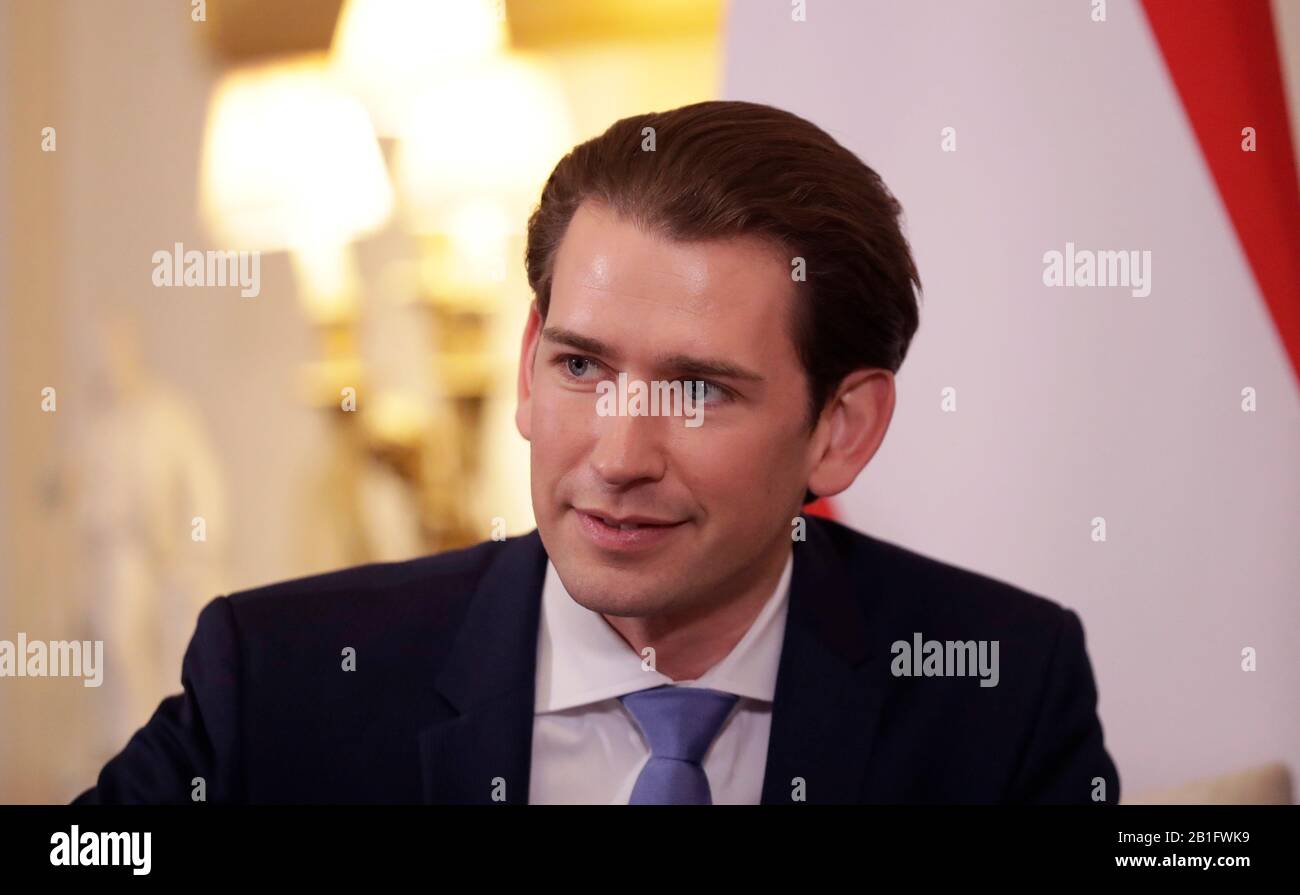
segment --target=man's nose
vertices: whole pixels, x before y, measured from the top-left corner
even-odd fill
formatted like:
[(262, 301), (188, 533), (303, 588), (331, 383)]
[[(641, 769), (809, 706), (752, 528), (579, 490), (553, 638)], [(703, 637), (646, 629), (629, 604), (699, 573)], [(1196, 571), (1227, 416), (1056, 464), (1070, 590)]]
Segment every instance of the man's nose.
[(595, 471), (601, 479), (611, 486), (624, 486), (642, 479), (655, 481), (662, 478), (666, 469), (666, 461), (660, 441), (661, 420), (653, 416), (612, 415), (598, 418), (596, 442), (591, 454), (590, 461)]

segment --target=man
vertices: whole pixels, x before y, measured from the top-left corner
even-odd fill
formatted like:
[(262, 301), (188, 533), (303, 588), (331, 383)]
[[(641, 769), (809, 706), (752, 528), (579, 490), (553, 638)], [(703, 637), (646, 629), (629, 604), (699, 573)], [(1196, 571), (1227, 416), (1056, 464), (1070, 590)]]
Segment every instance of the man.
[[(894, 379), (916, 328), (919, 279), (899, 223), (901, 209), (874, 172), (812, 123), (764, 104), (708, 102), (621, 120), (559, 162), (529, 223), (526, 266), (535, 299), (522, 340), (516, 425), (531, 445), (532, 498), (538, 529), (525, 536), (407, 562), (365, 566), (220, 597), (203, 609), (183, 667), (184, 692), (168, 699), (78, 801), (593, 803), (1117, 802), (1120, 785), (1096, 713), (1096, 692), (1078, 616), (1050, 601), (799, 512), (808, 500), (846, 490), (879, 448), (895, 407)], [(694, 419), (601, 400), (615, 382), (672, 387)]]

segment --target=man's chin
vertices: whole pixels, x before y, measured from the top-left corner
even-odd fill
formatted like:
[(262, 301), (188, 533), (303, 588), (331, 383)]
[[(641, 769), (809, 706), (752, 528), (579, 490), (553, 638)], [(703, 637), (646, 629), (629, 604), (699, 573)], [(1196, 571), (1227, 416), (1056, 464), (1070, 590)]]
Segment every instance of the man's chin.
[(543, 541), (568, 593), (578, 604), (591, 611), (617, 617), (649, 617), (680, 608), (683, 599), (682, 591), (690, 591), (691, 576), (682, 572), (694, 564), (693, 551), (682, 548), (690, 546), (677, 540), (681, 533), (676, 532), (663, 542), (644, 549), (608, 549), (588, 536), (574, 511), (570, 511), (548, 532), (555, 537), (543, 537)]
[(587, 568), (575, 576), (576, 580), (572, 586), (566, 585), (566, 589), (573, 600), (588, 610), (605, 615), (620, 617), (645, 617), (661, 614), (674, 603), (663, 587), (646, 587), (639, 575), (632, 575), (622, 570), (603, 570), (597, 571)]

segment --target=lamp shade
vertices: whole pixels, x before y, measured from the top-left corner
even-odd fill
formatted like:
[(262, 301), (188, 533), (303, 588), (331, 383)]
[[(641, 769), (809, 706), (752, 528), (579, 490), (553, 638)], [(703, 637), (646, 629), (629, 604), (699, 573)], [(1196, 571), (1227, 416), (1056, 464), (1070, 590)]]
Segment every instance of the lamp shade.
[(502, 51), (508, 42), (503, 0), (347, 0), (340, 15), (331, 50), (334, 62), (343, 80), (365, 103), (380, 136), (401, 137), (412, 105), (425, 85), (478, 58)]
[(466, 207), (494, 203), (521, 225), (553, 166), (570, 146), (571, 124), (563, 94), (545, 68), (520, 56), (497, 55), (463, 68), (456, 77), (434, 83), (423, 93), (397, 154), (396, 171), (412, 227), (418, 232), (445, 232)]
[(370, 120), (361, 102), (344, 90), (323, 57), (237, 70), (220, 81), (210, 103), (200, 172), (200, 211), (214, 235), (228, 244), (269, 251), (341, 246), (380, 227), (390, 216), (394, 203), (393, 192)]

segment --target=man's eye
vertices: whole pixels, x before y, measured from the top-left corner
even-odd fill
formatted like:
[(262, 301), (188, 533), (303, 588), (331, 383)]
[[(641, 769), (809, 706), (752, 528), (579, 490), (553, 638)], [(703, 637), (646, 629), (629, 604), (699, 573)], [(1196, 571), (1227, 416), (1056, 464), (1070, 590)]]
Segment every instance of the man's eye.
[(710, 400), (724, 400), (727, 396), (726, 390), (712, 382), (697, 380), (683, 380), (683, 396), (699, 403), (704, 403)]
[(566, 356), (564, 360), (566, 371), (575, 378), (582, 378), (585, 373), (590, 371), (596, 364), (588, 358), (579, 356)]

